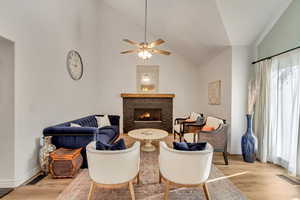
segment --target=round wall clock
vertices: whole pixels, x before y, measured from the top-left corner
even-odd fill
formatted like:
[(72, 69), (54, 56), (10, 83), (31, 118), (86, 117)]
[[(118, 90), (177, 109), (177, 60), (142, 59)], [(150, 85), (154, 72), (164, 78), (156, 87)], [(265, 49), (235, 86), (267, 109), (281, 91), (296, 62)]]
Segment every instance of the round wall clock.
[(80, 80), (82, 78), (83, 72), (83, 65), (82, 60), (80, 54), (76, 51), (74, 50), (72, 50), (68, 52), (67, 59), (67, 68), (70, 75), (73, 80)]

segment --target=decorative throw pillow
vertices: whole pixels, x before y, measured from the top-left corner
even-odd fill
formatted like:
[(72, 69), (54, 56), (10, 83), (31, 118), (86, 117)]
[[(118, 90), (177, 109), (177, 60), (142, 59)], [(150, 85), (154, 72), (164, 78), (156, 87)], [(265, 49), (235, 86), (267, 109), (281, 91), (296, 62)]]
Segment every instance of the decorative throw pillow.
[(188, 144), (190, 151), (201, 151), (206, 149), (207, 142), (206, 144), (206, 142), (202, 142), (200, 143), (188, 143)]
[(95, 117), (97, 121), (98, 128), (104, 127), (107, 126), (111, 126), (110, 119), (109, 121), (108, 115), (103, 115), (105, 116), (97, 116)]
[(189, 147), (186, 142), (173, 142), (173, 147), (175, 150), (188, 151), (189, 151)]
[(197, 117), (201, 117), (201, 115), (199, 113), (193, 112), (190, 114), (190, 119), (191, 121), (195, 121), (199, 118)]
[(83, 127), (81, 125), (74, 123), (70, 123), (70, 127)]
[(113, 144), (107, 144), (100, 141), (96, 141), (96, 150), (111, 150), (109, 151), (118, 150), (125, 150), (126, 148), (125, 142), (123, 138), (119, 140)]
[(199, 115), (196, 121), (199, 123), (203, 123), (205, 121), (205, 117), (204, 117), (200, 115)]
[(173, 142), (173, 147), (175, 150), (188, 151), (198, 151), (205, 150), (206, 148), (207, 143), (205, 142), (198, 143), (194, 143), (178, 142)]
[(211, 126), (206, 125), (204, 126), (203, 126), (201, 130), (204, 131), (209, 131), (207, 132), (211, 131), (214, 131), (215, 129), (215, 128)]

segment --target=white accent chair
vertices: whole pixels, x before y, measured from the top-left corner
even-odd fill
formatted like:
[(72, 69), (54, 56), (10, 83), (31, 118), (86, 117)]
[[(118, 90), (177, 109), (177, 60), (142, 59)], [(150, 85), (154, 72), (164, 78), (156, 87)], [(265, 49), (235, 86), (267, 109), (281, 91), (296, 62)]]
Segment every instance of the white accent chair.
[(139, 176), (140, 154), (140, 142), (136, 142), (133, 146), (129, 148), (124, 150), (110, 151), (104, 151), (96, 150), (95, 146), (95, 142), (91, 142), (86, 148), (87, 152), (88, 167), (90, 178), (91, 176), (92, 181), (89, 194), (88, 196), (88, 200), (91, 200), (94, 192), (97, 186), (102, 188), (106, 188), (110, 189), (124, 187), (129, 187), (130, 192), (132, 200), (135, 200), (135, 196), (134, 192), (133, 183), (136, 179), (139, 184)]
[(173, 149), (168, 147), (165, 142), (160, 142), (159, 168), (160, 170), (160, 184), (162, 180), (165, 184), (165, 194), (164, 199), (167, 200), (169, 196), (169, 189), (171, 184), (178, 187), (197, 187), (202, 186), (207, 200), (210, 200), (210, 197), (206, 183), (209, 176), (212, 164), (213, 152), (213, 148), (208, 142), (206, 149), (202, 151), (181, 151)]

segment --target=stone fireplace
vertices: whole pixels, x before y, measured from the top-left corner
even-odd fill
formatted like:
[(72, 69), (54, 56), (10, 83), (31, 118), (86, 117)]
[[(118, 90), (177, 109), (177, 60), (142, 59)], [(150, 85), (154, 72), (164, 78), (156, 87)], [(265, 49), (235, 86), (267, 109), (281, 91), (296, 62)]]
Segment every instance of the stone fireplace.
[(123, 99), (123, 132), (126, 133), (133, 129), (142, 128), (156, 128), (165, 130), (171, 133), (173, 128), (173, 98), (176, 96), (173, 94), (120, 94)]

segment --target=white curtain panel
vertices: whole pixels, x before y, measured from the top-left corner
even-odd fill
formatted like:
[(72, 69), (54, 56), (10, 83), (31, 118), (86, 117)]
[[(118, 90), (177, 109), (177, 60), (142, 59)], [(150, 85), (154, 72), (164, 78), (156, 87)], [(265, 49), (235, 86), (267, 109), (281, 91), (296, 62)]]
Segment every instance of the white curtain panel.
[(269, 105), (270, 84), (271, 64), (271, 60), (266, 60), (255, 65), (255, 82), (257, 90), (257, 96), (255, 108), (254, 113), (254, 131), (258, 139), (258, 148), (257, 157), (263, 162), (267, 162), (268, 149), (269, 127), (270, 118)]
[(258, 85), (258, 95), (255, 110), (255, 129), (258, 139), (258, 156), (261, 161), (265, 162), (269, 161), (287, 168), (290, 173), (294, 175), (300, 175), (300, 136), (299, 132), (300, 120), (300, 50), (297, 50), (290, 53), (275, 57), (271, 60), (264, 61), (259, 63), (255, 66), (255, 74), (256, 82)]

